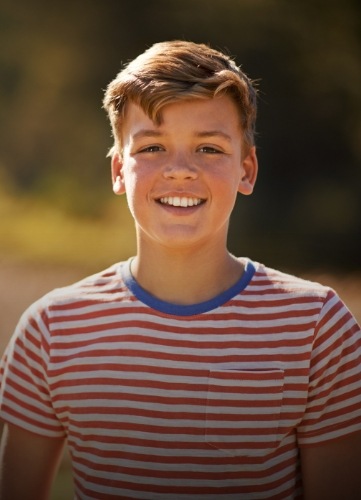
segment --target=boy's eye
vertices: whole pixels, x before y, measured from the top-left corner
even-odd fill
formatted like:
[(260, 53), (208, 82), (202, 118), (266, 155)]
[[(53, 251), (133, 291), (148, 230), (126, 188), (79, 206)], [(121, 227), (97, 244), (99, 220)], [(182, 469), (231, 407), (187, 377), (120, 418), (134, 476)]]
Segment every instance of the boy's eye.
[(151, 145), (146, 147), (145, 147), (140, 150), (141, 153), (152, 153), (157, 152), (164, 151), (164, 148), (160, 147), (162, 146), (155, 145)]
[(221, 154), (222, 152), (221, 150), (211, 146), (202, 146), (199, 150), (200, 152), (208, 154)]

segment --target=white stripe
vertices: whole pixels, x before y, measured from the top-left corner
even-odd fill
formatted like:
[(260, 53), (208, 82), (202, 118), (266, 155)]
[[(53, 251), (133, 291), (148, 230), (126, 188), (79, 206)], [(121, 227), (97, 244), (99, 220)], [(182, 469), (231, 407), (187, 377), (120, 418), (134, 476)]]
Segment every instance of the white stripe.
[[(176, 442), (172, 448), (153, 447), (150, 445), (142, 447), (121, 443), (121, 449), (127, 454), (147, 455), (151, 457), (158, 457), (166, 459), (168, 457), (185, 458), (189, 459), (192, 464), (193, 460), (212, 459), (216, 460), (220, 455), (220, 451), (212, 446), (205, 450), (201, 449), (193, 449), (190, 457), (189, 449), (177, 448)], [(272, 466), (276, 466), (282, 463), (296, 458), (298, 452), (291, 448), (272, 458)], [(87, 448), (91, 454), (91, 448), (99, 449), (99, 441), (88, 439), (80, 444), (84, 449), (85, 457), (87, 454)], [(119, 452), (119, 442), (110, 442), (106, 444), (106, 449), (111, 452)], [(270, 466), (270, 460), (259, 462), (256, 466), (259, 471), (267, 470)], [(284, 440), (284, 444), (290, 444), (294, 443), (295, 439), (294, 435), (290, 435)], [(237, 462), (236, 464), (227, 464), (227, 470), (238, 470), (240, 466)], [(255, 465), (250, 466), (242, 463), (242, 470), (254, 470)], [(197, 466), (208, 468), (210, 464), (201, 465)], [(215, 460), (215, 467), (220, 467)], [(81, 453), (77, 450), (76, 454)]]
[[(184, 479), (175, 477), (169, 479), (163, 478), (144, 477), (140, 475), (132, 475), (118, 472), (116, 476), (116, 482), (128, 482), (138, 484), (156, 486), (160, 484), (163, 486), (180, 487), (211, 487), (210, 480), (208, 479), (187, 479), (186, 485)], [(109, 481), (113, 478), (112, 474), (108, 474), (104, 471), (99, 471), (89, 468), (82, 464), (78, 464), (77, 469), (81, 471), (90, 478), (93, 477), (104, 478)], [(239, 486), (239, 479), (223, 479), (217, 478), (214, 487), (226, 487)], [(106, 492), (111, 492), (114, 494), (118, 493), (122, 491), (121, 487), (117, 489), (114, 485), (112, 488), (100, 490)], [(249, 479), (245, 478), (242, 478), (242, 484), (247, 486), (254, 484), (254, 478)], [(288, 471), (286, 470), (274, 474), (276, 480), (285, 476)], [(261, 485), (266, 485), (269, 483), (269, 479), (257, 478), (257, 483)], [(90, 479), (89, 483), (91, 486), (95, 485)]]
[[(213, 390), (193, 391), (188, 391), (184, 389), (175, 389), (171, 387), (167, 389), (154, 388), (146, 386), (142, 387), (136, 385), (108, 388), (102, 385), (93, 385), (90, 390), (86, 385), (79, 385), (74, 392), (74, 387), (62, 387), (60, 393), (65, 395), (68, 394), (88, 394), (100, 392), (104, 394), (123, 396), (127, 394), (133, 394), (147, 396), (153, 396), (174, 399), (182, 398), (189, 399), (204, 399), (219, 401), (236, 401), (241, 398), (244, 401), (278, 401), (284, 392), (281, 391), (274, 393), (266, 392), (255, 395), (250, 394), (248, 395), (240, 392), (239, 394), (225, 393), (221, 389), (218, 391)], [(104, 402), (103, 398), (98, 402)], [(115, 378), (114, 382), (117, 382)]]

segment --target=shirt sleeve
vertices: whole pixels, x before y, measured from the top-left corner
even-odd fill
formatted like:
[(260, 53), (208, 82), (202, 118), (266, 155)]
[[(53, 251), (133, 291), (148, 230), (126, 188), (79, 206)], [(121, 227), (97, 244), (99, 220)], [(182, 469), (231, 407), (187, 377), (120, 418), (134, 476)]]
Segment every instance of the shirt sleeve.
[(323, 305), (315, 331), (314, 341), (311, 354), (308, 399), (304, 416), (301, 424), (298, 428), (298, 439), (300, 446), (313, 445), (339, 438), (361, 430), (361, 330), (354, 317), (333, 290), (330, 290)]
[(65, 433), (63, 428), (53, 409), (47, 381), (47, 369), (49, 358), (49, 331), (47, 327), (47, 320), (46, 311), (39, 300), (29, 308), (22, 316), (2, 358), (0, 366), (0, 416), (3, 421), (16, 425), (26, 430), (48, 437), (63, 437)]

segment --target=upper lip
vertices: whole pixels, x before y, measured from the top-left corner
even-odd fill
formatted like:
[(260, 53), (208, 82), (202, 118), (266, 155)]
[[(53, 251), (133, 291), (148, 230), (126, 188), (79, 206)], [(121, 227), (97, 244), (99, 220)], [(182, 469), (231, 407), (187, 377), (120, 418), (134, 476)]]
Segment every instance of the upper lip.
[(205, 197), (196, 193), (186, 192), (177, 191), (174, 191), (170, 192), (166, 192), (158, 194), (155, 197), (156, 200), (160, 200), (162, 198), (174, 197), (187, 198), (196, 198), (204, 200), (206, 199)]

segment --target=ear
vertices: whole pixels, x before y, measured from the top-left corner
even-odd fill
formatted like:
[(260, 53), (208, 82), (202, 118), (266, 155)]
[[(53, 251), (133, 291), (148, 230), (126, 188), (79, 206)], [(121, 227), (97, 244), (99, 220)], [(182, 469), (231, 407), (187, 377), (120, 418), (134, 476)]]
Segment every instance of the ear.
[(258, 163), (255, 145), (249, 149), (249, 150), (246, 156), (242, 161), (242, 176), (238, 188), (238, 192), (244, 195), (248, 195), (252, 194), (257, 177), (258, 169)]
[(111, 159), (111, 165), (112, 179), (113, 191), (115, 194), (120, 195), (125, 193), (125, 187), (122, 170), (123, 166), (123, 162), (121, 157), (118, 152), (113, 152)]

